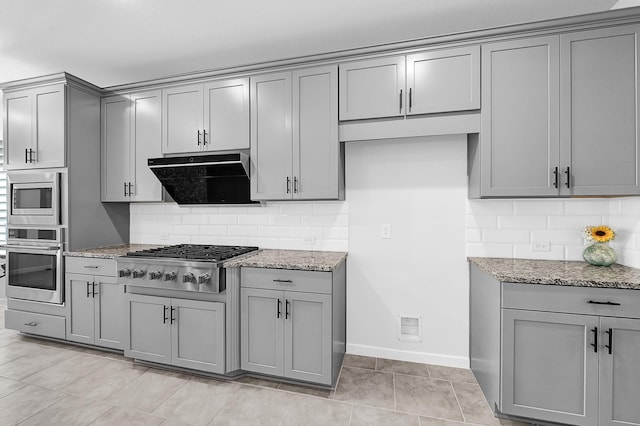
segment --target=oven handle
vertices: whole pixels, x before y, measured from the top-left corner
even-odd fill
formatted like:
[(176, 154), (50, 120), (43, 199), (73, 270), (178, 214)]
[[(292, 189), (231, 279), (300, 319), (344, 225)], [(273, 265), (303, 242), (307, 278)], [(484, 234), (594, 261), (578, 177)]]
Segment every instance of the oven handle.
[(12, 250), (29, 250), (38, 251), (36, 250), (43, 251), (56, 251), (61, 249), (61, 247), (59, 246), (41, 246), (21, 245), (0, 245), (0, 248)]

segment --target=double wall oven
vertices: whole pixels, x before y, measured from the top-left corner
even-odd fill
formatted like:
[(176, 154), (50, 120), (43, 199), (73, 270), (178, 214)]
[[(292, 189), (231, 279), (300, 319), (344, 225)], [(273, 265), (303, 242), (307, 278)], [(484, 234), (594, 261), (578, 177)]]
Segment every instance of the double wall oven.
[(8, 217), (6, 253), (7, 297), (15, 299), (59, 304), (64, 303), (62, 253), (64, 238), (64, 229), (61, 225), (60, 204), (60, 172), (30, 172), (9, 172), (7, 177), (10, 199)]

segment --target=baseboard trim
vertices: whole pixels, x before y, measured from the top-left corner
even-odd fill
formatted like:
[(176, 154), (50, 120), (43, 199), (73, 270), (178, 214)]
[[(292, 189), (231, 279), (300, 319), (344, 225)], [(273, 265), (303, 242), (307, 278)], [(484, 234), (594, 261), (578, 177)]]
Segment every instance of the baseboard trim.
[(357, 355), (397, 360), (402, 361), (416, 362), (460, 368), (470, 368), (470, 362), (468, 357), (455, 356), (417, 352), (402, 350), (377, 347), (365, 345), (351, 344), (347, 344), (347, 353)]

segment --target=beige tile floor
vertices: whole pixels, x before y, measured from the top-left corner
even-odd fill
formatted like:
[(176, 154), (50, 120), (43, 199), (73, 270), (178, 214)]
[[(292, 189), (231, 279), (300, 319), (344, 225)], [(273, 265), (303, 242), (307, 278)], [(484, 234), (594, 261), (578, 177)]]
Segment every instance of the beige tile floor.
[(26, 337), (4, 327), (4, 307), (0, 307), (0, 425), (268, 425), (401, 425), (460, 426), (464, 424), (499, 425), (514, 424), (493, 417), (470, 370), (349, 355), (345, 359), (336, 391), (321, 390), (249, 377), (230, 382), (172, 372), (136, 365), (121, 355)]

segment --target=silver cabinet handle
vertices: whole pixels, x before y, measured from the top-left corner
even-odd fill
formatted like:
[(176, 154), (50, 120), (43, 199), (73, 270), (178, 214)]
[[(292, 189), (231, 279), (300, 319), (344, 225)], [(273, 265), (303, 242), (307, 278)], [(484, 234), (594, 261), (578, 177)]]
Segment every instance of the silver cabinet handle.
[(90, 265), (87, 265), (83, 266), (83, 268), (88, 269), (99, 269), (100, 267), (101, 266)]
[(34, 321), (29, 322), (23, 324), (26, 326), (34, 327), (38, 325), (39, 325), (39, 323)]

